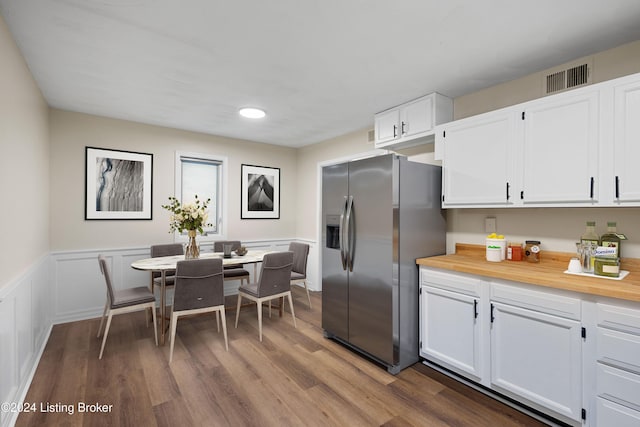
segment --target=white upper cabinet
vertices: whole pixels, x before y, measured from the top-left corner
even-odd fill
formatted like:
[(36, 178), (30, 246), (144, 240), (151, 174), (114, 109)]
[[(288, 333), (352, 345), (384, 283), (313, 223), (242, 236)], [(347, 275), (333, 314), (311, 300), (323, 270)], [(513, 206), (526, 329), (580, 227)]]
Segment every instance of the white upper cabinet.
[(640, 76), (629, 82), (624, 82), (614, 87), (614, 147), (613, 182), (608, 184), (614, 186), (614, 204), (627, 206), (640, 205), (640, 168), (637, 163), (640, 158)]
[(453, 112), (453, 104), (451, 99), (437, 93), (432, 93), (399, 106), (386, 110), (375, 115), (375, 147), (392, 149), (406, 147), (433, 142), (434, 138), (434, 129), (437, 124), (451, 121)]
[(524, 125), (523, 154), (522, 162), (523, 183), (520, 195), (523, 205), (536, 204), (589, 204), (597, 202), (599, 115), (599, 92), (591, 88), (579, 89), (579, 95), (572, 92), (528, 103), (521, 114)]
[(514, 150), (514, 142), (518, 137), (516, 131), (516, 111), (504, 109), (457, 121), (436, 134), (436, 144), (443, 157), (443, 207), (472, 206), (509, 206), (515, 199), (515, 186), (513, 170)]
[(640, 150), (640, 73), (565, 92), (438, 126), (435, 154), (443, 163), (443, 208), (503, 207), (640, 206), (640, 169), (636, 165)]

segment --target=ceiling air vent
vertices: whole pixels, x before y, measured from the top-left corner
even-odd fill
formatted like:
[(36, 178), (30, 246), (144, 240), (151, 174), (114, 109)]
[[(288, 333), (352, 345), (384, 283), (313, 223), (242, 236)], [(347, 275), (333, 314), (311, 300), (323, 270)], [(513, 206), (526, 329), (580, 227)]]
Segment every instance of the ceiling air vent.
[(554, 71), (545, 75), (545, 93), (549, 94), (581, 86), (590, 83), (590, 68), (588, 63), (584, 63), (573, 67)]

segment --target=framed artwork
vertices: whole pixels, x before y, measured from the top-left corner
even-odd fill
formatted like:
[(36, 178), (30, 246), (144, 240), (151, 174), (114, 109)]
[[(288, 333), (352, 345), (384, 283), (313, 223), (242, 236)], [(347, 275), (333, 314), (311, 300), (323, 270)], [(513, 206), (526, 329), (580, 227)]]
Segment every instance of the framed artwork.
[(241, 164), (241, 219), (280, 219), (280, 169), (267, 167)]
[(144, 153), (106, 149), (91, 147), (86, 147), (85, 172), (85, 220), (152, 220), (152, 177), (153, 155)]

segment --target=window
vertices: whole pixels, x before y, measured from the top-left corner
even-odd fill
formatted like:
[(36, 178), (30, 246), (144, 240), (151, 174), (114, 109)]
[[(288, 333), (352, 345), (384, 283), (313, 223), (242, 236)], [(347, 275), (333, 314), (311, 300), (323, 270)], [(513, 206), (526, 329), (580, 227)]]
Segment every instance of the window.
[(212, 225), (204, 229), (205, 236), (200, 237), (207, 241), (224, 236), (226, 211), (226, 176), (227, 158), (219, 156), (194, 153), (176, 152), (176, 181), (175, 196), (183, 203), (193, 201), (196, 194), (201, 201), (211, 199), (208, 207), (209, 213), (208, 221)]

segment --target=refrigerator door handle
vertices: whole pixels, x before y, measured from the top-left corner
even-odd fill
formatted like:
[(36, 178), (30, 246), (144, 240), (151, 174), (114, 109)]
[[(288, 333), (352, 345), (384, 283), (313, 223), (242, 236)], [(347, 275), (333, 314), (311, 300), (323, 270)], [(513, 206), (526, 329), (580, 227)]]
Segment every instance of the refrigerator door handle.
[(346, 214), (345, 223), (345, 235), (347, 236), (346, 243), (347, 250), (346, 254), (347, 265), (351, 273), (353, 270), (353, 259), (352, 255), (353, 249), (353, 245), (351, 240), (350, 229), (352, 212), (353, 202), (353, 196), (349, 196), (348, 199)]
[(342, 211), (340, 217), (340, 223), (339, 225), (340, 229), (339, 242), (340, 256), (343, 270), (347, 270), (346, 245), (344, 236), (345, 232), (345, 215), (347, 207), (347, 196), (344, 196), (344, 202), (342, 207)]

